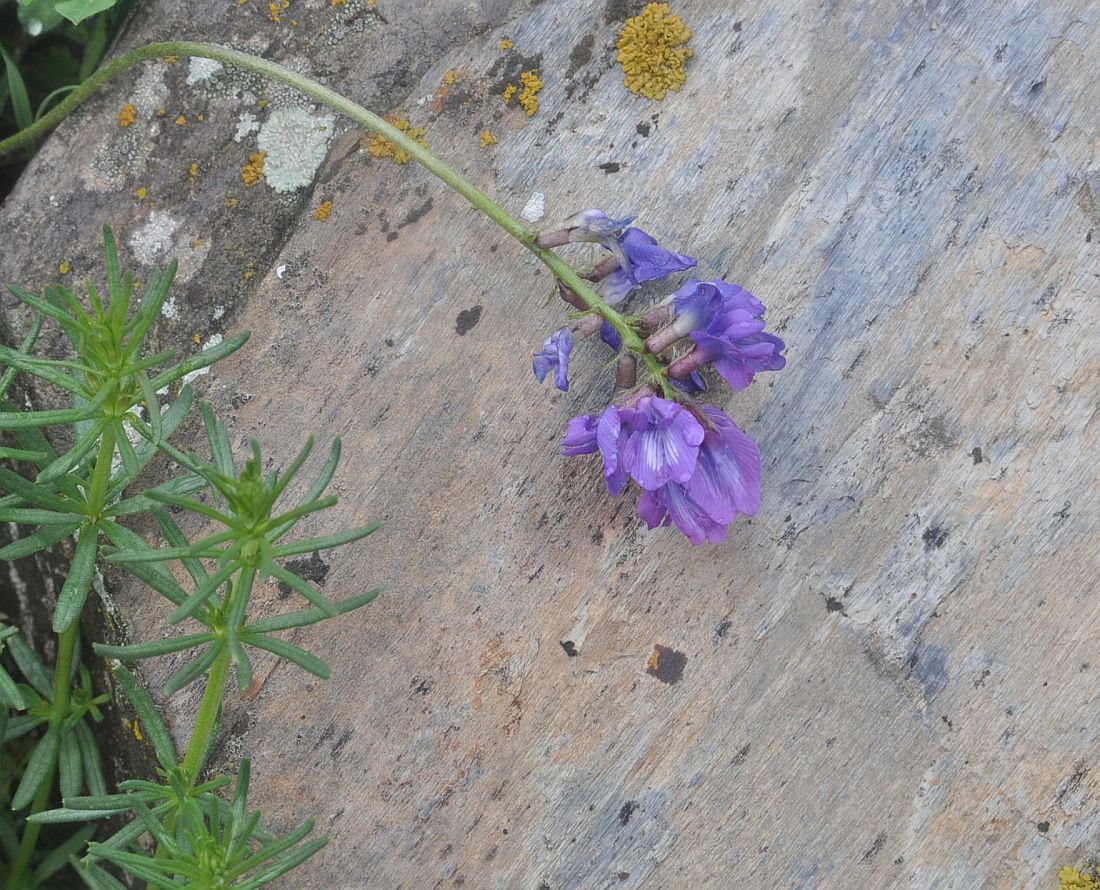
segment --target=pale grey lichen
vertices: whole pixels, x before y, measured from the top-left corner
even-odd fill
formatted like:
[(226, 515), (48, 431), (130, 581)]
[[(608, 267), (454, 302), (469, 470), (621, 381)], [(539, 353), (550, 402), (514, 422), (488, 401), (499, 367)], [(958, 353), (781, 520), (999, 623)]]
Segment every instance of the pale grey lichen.
[(134, 107), (139, 117), (146, 118), (152, 115), (165, 105), (169, 90), (168, 86), (165, 80), (166, 69), (160, 65), (152, 65), (143, 68), (130, 97), (130, 102)]
[(260, 128), (260, 123), (256, 117), (250, 112), (242, 112), (239, 116), (234, 137), (234, 140), (239, 143), (246, 137)]
[(186, 83), (191, 86), (209, 79), (223, 69), (222, 63), (216, 60), (198, 57), (191, 57), (189, 67)]
[(267, 153), (264, 169), (264, 178), (276, 193), (287, 193), (310, 184), (317, 170), (325, 158), (329, 141), (333, 133), (335, 119), (332, 115), (315, 116), (300, 108), (284, 108), (275, 110), (261, 128), (257, 140), (259, 149)]
[(174, 236), (181, 223), (166, 212), (154, 208), (150, 213), (144, 224), (132, 233), (129, 240), (130, 247), (136, 259), (144, 265), (153, 265), (172, 250)]

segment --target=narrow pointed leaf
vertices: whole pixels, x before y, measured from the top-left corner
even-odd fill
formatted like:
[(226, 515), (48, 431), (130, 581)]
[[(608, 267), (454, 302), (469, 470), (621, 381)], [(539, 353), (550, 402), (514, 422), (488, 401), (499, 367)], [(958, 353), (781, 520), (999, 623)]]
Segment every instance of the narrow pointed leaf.
[(104, 419), (92, 424), (87, 432), (83, 434), (71, 449), (57, 458), (38, 475), (36, 482), (40, 484), (47, 483), (67, 473), (74, 467), (91, 451), (96, 447), (100, 437), (108, 424)]
[(164, 696), (170, 696), (189, 685), (203, 675), (211, 666), (224, 647), (224, 642), (220, 641), (209, 646), (202, 655), (196, 658), (183, 668), (172, 675), (165, 684), (162, 691)]
[(227, 639), (227, 643), (236, 672), (238, 686), (243, 690), (251, 687), (253, 680), (253, 670), (251, 661), (239, 638), (230, 630)]
[(135, 479), (141, 471), (142, 467), (126, 432), (124, 424), (120, 421), (115, 421), (113, 425), (115, 429), (115, 442), (127, 479), (131, 481)]
[(34, 870), (32, 877), (35, 886), (39, 886), (45, 881), (69, 864), (70, 858), (82, 852), (87, 841), (96, 833), (98, 826), (90, 825), (79, 829), (65, 841), (51, 849)]
[(146, 734), (149, 738), (161, 764), (167, 768), (175, 768), (179, 757), (170, 735), (150, 697), (140, 682), (124, 667), (120, 666), (112, 672), (132, 704)]
[(79, 512), (81, 505), (61, 498), (47, 486), (29, 480), (9, 469), (4, 467), (0, 467), (0, 489), (15, 493), (27, 501), (52, 510), (63, 512)]
[(307, 582), (285, 569), (277, 565), (272, 565), (271, 574), (278, 579), (283, 581), (308, 600), (328, 617), (334, 617), (339, 614), (334, 604), (325, 597)]
[(44, 719), (36, 716), (28, 715), (22, 715), (9, 718), (3, 737), (3, 741), (5, 744), (12, 741), (33, 730), (44, 723)]
[(75, 554), (56, 604), (53, 619), (53, 630), (59, 634), (67, 629), (78, 619), (90, 589), (94, 572), (99, 530), (96, 526), (84, 527)]
[(51, 768), (56, 751), (58, 728), (52, 725), (39, 740), (29, 759), (19, 784), (12, 798), (11, 806), (12, 810), (20, 810), (29, 806), (41, 786), (50, 779)]
[[(171, 546), (187, 546), (187, 540), (182, 531), (167, 510), (158, 505), (152, 508), (153, 514), (164, 534), (166, 539)], [(192, 557), (184, 557), (180, 560), (196, 585), (202, 585), (209, 576), (205, 567), (199, 559)]]
[(101, 753), (91, 730), (84, 721), (80, 721), (74, 728), (82, 759), (85, 782), (91, 795), (106, 795), (107, 791), (103, 769)]
[(241, 640), (246, 644), (269, 651), (280, 657), (292, 662), (308, 672), (322, 679), (329, 679), (331, 675), (331, 670), (325, 662), (298, 646), (277, 638), (255, 634), (241, 634)]
[(38, 694), (49, 699), (53, 693), (53, 679), (52, 672), (45, 667), (21, 636), (14, 636), (7, 641), (9, 649), (22, 675)]
[(277, 878), (296, 867), (313, 856), (327, 845), (328, 837), (323, 837), (305, 844), (252, 877), (240, 885), (241, 890), (251, 890), (272, 882)]
[(375, 521), (364, 526), (347, 531), (296, 543), (280, 545), (272, 549), (272, 556), (278, 558), (338, 547), (368, 536), (381, 527), (381, 522)]
[(237, 569), (236, 565), (231, 564), (224, 567), (215, 573), (169, 616), (168, 620), (169, 624), (177, 624), (193, 614), (204, 605), (220, 586), (228, 580)]
[(106, 658), (113, 658), (123, 661), (135, 661), (182, 651), (208, 643), (216, 638), (214, 633), (200, 633), (171, 637), (151, 642), (131, 645), (111, 645), (95, 643), (94, 648), (97, 654)]
[(63, 807), (39, 812), (28, 817), (28, 821), (37, 824), (54, 824), (80, 822), (117, 816), (121, 809), (75, 809)]
[(153, 389), (158, 390), (191, 372), (209, 366), (231, 354), (241, 347), (250, 338), (250, 332), (246, 331), (217, 345), (201, 351), (158, 375), (152, 381)]
[[(24, 355), (29, 355), (33, 348), (41, 331), (45, 315), (39, 312), (35, 316), (33, 323), (18, 351)], [(4, 396), (17, 374), (17, 368), (7, 368), (0, 377), (0, 399)]]
[(128, 890), (125, 886), (112, 875), (101, 868), (93, 862), (78, 860), (74, 858), (71, 862), (74, 869), (90, 890)]
[(81, 329), (76, 320), (65, 311), (47, 300), (43, 300), (16, 286), (9, 285), (8, 289), (17, 299), (44, 315), (54, 319), (65, 331), (74, 343), (81, 338)]
[(74, 733), (70, 731), (61, 733), (58, 759), (59, 775), (59, 786), (62, 798), (74, 796), (80, 793), (83, 785), (83, 765), (79, 745)]
[[(161, 307), (165, 300), (173, 282), (178, 266), (178, 260), (173, 260), (166, 269), (148, 282), (137, 312), (131, 321), (135, 323), (125, 349), (125, 356), (135, 355), (140, 348), (148, 331), (159, 315)], [(160, 389), (161, 385), (153, 388)]]
[(69, 513), (61, 513), (48, 510), (33, 508), (0, 508), (0, 522), (11, 522), (21, 524), (46, 525), (71, 525), (73, 521), (73, 515)]
[(163, 437), (163, 420), (159, 401), (146, 373), (142, 370), (136, 374), (146, 407), (155, 443), (159, 443)]
[(0, 560), (14, 560), (23, 558), (51, 547), (70, 537), (80, 525), (79, 521), (64, 525), (54, 525), (46, 526), (26, 537), (18, 539), (5, 547), (0, 548)]
[[(16, 683), (7, 671), (0, 667), (0, 700), (6, 708), (17, 710), (25, 710), (27, 705)], [(0, 739), (6, 732), (6, 726), (4, 732), (0, 732)], [(4, 712), (5, 718), (8, 713)]]

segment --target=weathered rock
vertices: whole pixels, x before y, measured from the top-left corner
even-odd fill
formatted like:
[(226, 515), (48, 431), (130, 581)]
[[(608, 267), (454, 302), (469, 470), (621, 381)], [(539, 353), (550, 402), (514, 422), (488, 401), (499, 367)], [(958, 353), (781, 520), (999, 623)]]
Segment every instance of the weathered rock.
[[(529, 355), (563, 316), (544, 271), (422, 170), (373, 159), (342, 122), (312, 188), (285, 195), (240, 181), (256, 134), (232, 140), (242, 113), (268, 114), (232, 94), (245, 86), (282, 107), (295, 97), (224, 71), (187, 86), (187, 59), (124, 79), (51, 137), (0, 215), (5, 236), (0, 279), (42, 282), (65, 257), (78, 277), (97, 270), (98, 223), (111, 218), (143, 264), (179, 253), (188, 266), (158, 347), (251, 327), (251, 343), (197, 384), (242, 443), (255, 434), (284, 465), (307, 433), (345, 438), (339, 508), (317, 532), (381, 517), (386, 528), (352, 551), (322, 555), (325, 592), (342, 597), (382, 583), (385, 596), (361, 613), (292, 636), (334, 665), (329, 683), (261, 661), (259, 689), (227, 716), (232, 754), (253, 756), (257, 799), (277, 826), (313, 812), (333, 842), (291, 881), (292, 887), (1048, 886), (1059, 868), (1096, 850), (1100, 821), (1093, 631), (1100, 495), (1095, 478), (1098, 302), (1097, 58), (1100, 16), (1086, 0), (1052, 4), (678, 4), (695, 35), (686, 88), (658, 105), (629, 95), (611, 59), (626, 2), (380, 4), (291, 6), (275, 24), (259, 6), (152, 4), (126, 43), (171, 35), (236, 42), (315, 74), (382, 111), (399, 102), (437, 151), (517, 212), (539, 191), (552, 218), (592, 206), (639, 215), (646, 230), (760, 295), (789, 345), (789, 367), (738, 398), (718, 396), (765, 453), (765, 507), (722, 545), (692, 550), (675, 531), (646, 532), (629, 497), (608, 499), (596, 460), (558, 458), (557, 443), (569, 416), (603, 406), (611, 388), (597, 349), (578, 349), (570, 394), (552, 394), (530, 381)], [(121, 584), (115, 594), (135, 640), (159, 636), (166, 609), (145, 591)], [(533, 63), (547, 83), (535, 118), (502, 106), (502, 83)], [(161, 79), (165, 114), (119, 129), (116, 110)], [(168, 705), (183, 739), (196, 701), (182, 695)], [(271, 584), (256, 608), (289, 609)], [(334, 202), (327, 221), (310, 216), (322, 199)], [(501, 141), (481, 150), (483, 128)]]

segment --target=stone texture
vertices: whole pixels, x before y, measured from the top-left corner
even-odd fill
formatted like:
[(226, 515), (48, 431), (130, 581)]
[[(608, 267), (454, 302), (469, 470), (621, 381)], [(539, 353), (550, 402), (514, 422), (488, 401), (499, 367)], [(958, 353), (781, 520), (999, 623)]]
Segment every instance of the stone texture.
[[(556, 456), (567, 418), (603, 406), (611, 389), (598, 349), (579, 348), (569, 395), (537, 387), (528, 358), (563, 316), (535, 262), (421, 170), (371, 158), (359, 133), (340, 124), (313, 188), (285, 196), (240, 182), (256, 134), (233, 140), (242, 113), (269, 114), (232, 93), (248, 88), (277, 108), (298, 100), (225, 71), (189, 86), (187, 60), (163, 68), (165, 115), (121, 131), (114, 117), (148, 73), (125, 78), (52, 136), (1, 212), (0, 280), (41, 281), (66, 257), (79, 277), (95, 269), (97, 226), (106, 217), (129, 237), (161, 213), (177, 223), (160, 251), (189, 263), (158, 347), (252, 328), (250, 344), (195, 385), (227, 418), (236, 444), (255, 434), (284, 465), (307, 432), (345, 438), (337, 510), (311, 532), (382, 518), (386, 527), (353, 551), (320, 555), (330, 596), (383, 585), (384, 597), (356, 615), (292, 636), (334, 665), (331, 682), (260, 661), (257, 688), (231, 704), (221, 758), (252, 754), (256, 799), (280, 827), (312, 812), (333, 841), (288, 887), (1041, 887), (1097, 849), (1100, 815), (1094, 589), (1098, 566), (1097, 412), (1100, 146), (1095, 123), (1100, 16), (1092, 3), (677, 3), (694, 34), (686, 88), (658, 105), (629, 95), (611, 58), (621, 20), (639, 4), (589, 1), (295, 5), (275, 24), (258, 4), (150, 4), (125, 43), (173, 35), (234, 42), (309, 71), (381, 111), (399, 104), (436, 150), (517, 213), (540, 191), (550, 220), (593, 205), (639, 216), (646, 230), (759, 295), (790, 347), (788, 369), (721, 403), (762, 446), (765, 507), (721, 546), (693, 549), (673, 530), (645, 531), (630, 496), (607, 498), (597, 461)], [(132, 639), (159, 636), (163, 605), (109, 574)], [(536, 63), (546, 83), (536, 117), (502, 107), (503, 84)], [(183, 739), (195, 693), (168, 704)], [(273, 584), (257, 598), (260, 611), (289, 609)], [(334, 202), (326, 222), (310, 217), (320, 200)], [(483, 128), (501, 141), (481, 150)]]

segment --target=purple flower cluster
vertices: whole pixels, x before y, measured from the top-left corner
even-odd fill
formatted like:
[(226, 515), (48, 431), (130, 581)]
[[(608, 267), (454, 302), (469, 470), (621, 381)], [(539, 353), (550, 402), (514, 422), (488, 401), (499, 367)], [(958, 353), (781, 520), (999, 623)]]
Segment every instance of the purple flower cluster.
[[(601, 453), (608, 492), (617, 497), (632, 478), (642, 490), (637, 512), (650, 528), (673, 524), (695, 544), (722, 541), (737, 515), (755, 515), (761, 503), (761, 461), (758, 447), (720, 408), (695, 402), (690, 398), (708, 389), (702, 370), (711, 366), (736, 392), (745, 389), (759, 372), (784, 368), (784, 341), (764, 329), (765, 306), (746, 289), (723, 280), (703, 281), (690, 279), (648, 314), (630, 320), (605, 309), (614, 325), (596, 315), (553, 334), (534, 357), (534, 373), (541, 383), (553, 369), (558, 389), (568, 390), (568, 364), (576, 330), (583, 337), (597, 332), (619, 354), (618, 399), (598, 415), (582, 415), (570, 421), (561, 452), (567, 456)], [(611, 254), (592, 277), (603, 282), (603, 297), (610, 305), (620, 301), (641, 284), (696, 266), (696, 259), (664, 249), (647, 233), (628, 226), (634, 218), (614, 219), (597, 210), (588, 210), (547, 236), (548, 247), (582, 240), (602, 244)], [(640, 338), (645, 337), (647, 379), (634, 384)], [(624, 355), (621, 333), (630, 327), (638, 334)]]

